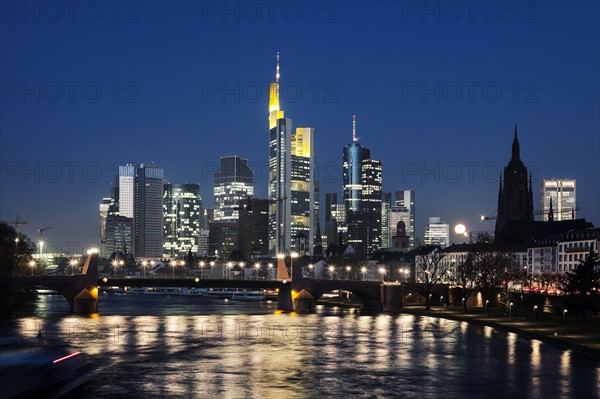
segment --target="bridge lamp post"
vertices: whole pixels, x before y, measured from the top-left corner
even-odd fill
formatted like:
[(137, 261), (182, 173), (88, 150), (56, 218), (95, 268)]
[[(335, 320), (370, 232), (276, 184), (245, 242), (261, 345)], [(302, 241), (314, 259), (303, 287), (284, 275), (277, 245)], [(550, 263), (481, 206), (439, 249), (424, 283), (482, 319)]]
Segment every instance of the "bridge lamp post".
[(350, 276), (351, 266), (346, 266), (346, 268), (348, 280), (350, 280)]
[(312, 278), (314, 278), (314, 276), (313, 272), (314, 266), (313, 264), (309, 264), (308, 266), (309, 270), (310, 275), (311, 273)]
[(180, 263), (182, 267), (182, 279), (184, 276), (184, 268), (186, 263), (183, 259), (181, 262), (180, 260)]
[(256, 272), (256, 280), (260, 279), (259, 278), (260, 264), (260, 263), (256, 262), (254, 266), (255, 266)]
[(333, 273), (334, 269), (335, 269), (333, 265), (332, 265), (330, 266), (329, 267), (330, 278), (332, 281), (333, 277)]
[(175, 276), (175, 273), (176, 261), (171, 261), (170, 264), (172, 268), (172, 277), (174, 280)]
[(379, 269), (379, 273), (381, 273), (382, 277), (382, 281), (385, 281), (385, 275), (386, 271), (384, 267), (380, 267)]
[(156, 262), (152, 260), (151, 262), (150, 260), (150, 264), (153, 270), (155, 263)]
[(367, 270), (367, 268), (363, 266), (362, 268), (361, 266), (362, 280), (365, 280), (365, 274)]
[(200, 261), (199, 264), (201, 271), (200, 275), (201, 277), (202, 279), (203, 277), (203, 270), (205, 263), (202, 261)]
[(209, 276), (212, 280), (212, 275), (213, 267), (215, 266), (215, 262), (213, 261), (212, 261), (209, 263), (210, 267), (210, 272)]
[(120, 260), (119, 263), (120, 267), (121, 265), (122, 273), (123, 278), (124, 276), (124, 263), (126, 263), (122, 260)]
[(117, 273), (118, 261), (114, 260), (112, 263), (112, 265), (114, 269), (115, 278), (117, 277)]
[(269, 275), (271, 277), (272, 277), (272, 273), (273, 265), (272, 263), (268, 263)]
[(290, 255), (290, 260), (291, 258), (290, 265), (290, 271), (293, 279), (293, 261), (294, 259), (299, 257), (299, 254), (296, 252), (291, 252)]
[(74, 275), (74, 266), (78, 264), (78, 261), (74, 259), (70, 260), (69, 264), (71, 265), (71, 269), (72, 273), (70, 274)]
[(227, 265), (228, 269), (227, 270), (227, 279), (230, 279), (231, 275), (231, 270), (233, 266), (233, 263), (232, 262), (228, 262)]
[(142, 260), (142, 265), (143, 275), (144, 279), (146, 276), (146, 268), (148, 264), (148, 262), (144, 260), (143, 262)]
[(31, 276), (33, 276), (34, 268), (36, 266), (36, 262), (32, 260), (33, 261), (30, 261), (29, 265), (31, 269)]

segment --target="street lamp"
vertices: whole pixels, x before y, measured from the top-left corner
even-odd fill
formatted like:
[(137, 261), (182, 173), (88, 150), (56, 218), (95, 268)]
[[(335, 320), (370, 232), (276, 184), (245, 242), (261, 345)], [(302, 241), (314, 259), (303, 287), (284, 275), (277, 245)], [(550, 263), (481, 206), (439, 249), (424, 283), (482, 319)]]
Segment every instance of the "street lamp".
[(70, 274), (74, 275), (74, 266), (78, 264), (78, 261), (74, 259), (71, 259), (69, 263), (71, 266), (72, 273)]
[(511, 320), (512, 312), (512, 308), (513, 304), (514, 303), (510, 302), (509, 307), (509, 320)]
[(291, 252), (290, 255), (291, 260), (290, 263), (290, 271), (293, 279), (293, 259), (300, 257), (298, 256), (300, 255), (296, 252)]
[(440, 297), (440, 305), (443, 306), (443, 298), (445, 297), (441, 296)]
[(330, 277), (331, 281), (333, 278), (333, 273), (334, 269), (335, 269), (333, 265), (332, 265), (327, 269), (329, 269)]
[(29, 265), (31, 268), (31, 276), (33, 276), (34, 267), (36, 266), (36, 262), (33, 260), (31, 261), (30, 261)]
[(273, 265), (272, 263), (268, 263), (268, 266), (267, 264), (269, 271), (269, 276), (271, 279), (273, 272), (272, 273)]
[(200, 261), (199, 264), (201, 271), (200, 275), (201, 277), (202, 279), (203, 277), (203, 270), (205, 263), (204, 261)]
[(566, 313), (568, 312), (567, 309), (564, 309), (563, 312), (563, 322), (565, 319)]
[(487, 319), (488, 315), (488, 310), (489, 304), (489, 300), (486, 300), (485, 307), (485, 316)]
[(215, 265), (215, 261), (211, 261), (209, 264), (210, 268), (209, 278), (213, 279), (212, 278), (212, 274), (213, 268)]
[(346, 268), (348, 280), (350, 280), (350, 276), (351, 266), (346, 266)]
[(113, 260), (112, 265), (114, 269), (115, 277), (116, 279), (117, 275), (118, 262), (117, 260)]
[(538, 307), (539, 306), (535, 305), (533, 307), (533, 316), (532, 320), (535, 321), (537, 311)]
[(258, 263), (255, 263), (256, 273), (256, 280), (260, 279), (259, 278), (260, 264), (260, 263), (256, 262)]
[(311, 274), (312, 278), (314, 278), (314, 274), (313, 272), (314, 266), (313, 264), (309, 264), (308, 267)]
[(144, 279), (145, 277), (146, 267), (148, 263), (148, 262), (144, 260), (142, 263), (143, 275)]
[(232, 262), (228, 262), (227, 264), (228, 268), (227, 277), (228, 275), (227, 279), (230, 279), (231, 277), (231, 270), (233, 266), (233, 263)]
[(175, 271), (176, 261), (171, 261), (170, 264), (172, 268), (172, 276), (173, 280), (175, 276), (174, 269)]
[(382, 277), (382, 281), (385, 281), (385, 275), (386, 271), (384, 267), (380, 267), (379, 269), (379, 273), (381, 273)]
[(367, 270), (367, 268), (363, 266), (362, 268), (361, 266), (362, 280), (366, 279), (365, 278), (365, 274)]

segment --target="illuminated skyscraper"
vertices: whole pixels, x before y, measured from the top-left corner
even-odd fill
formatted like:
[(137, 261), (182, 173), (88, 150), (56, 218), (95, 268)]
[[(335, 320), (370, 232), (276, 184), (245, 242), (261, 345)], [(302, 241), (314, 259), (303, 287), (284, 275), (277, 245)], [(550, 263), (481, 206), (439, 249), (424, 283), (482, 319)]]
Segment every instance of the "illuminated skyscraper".
[(356, 119), (354, 115), (353, 120), (353, 142), (345, 147), (343, 151), (343, 182), (344, 202), (346, 206), (348, 229), (347, 243), (352, 244), (355, 250), (364, 253), (371, 253), (381, 247), (381, 226), (382, 180), (382, 163), (378, 160), (371, 159), (370, 149), (359, 144), (356, 135)]
[(269, 253), (273, 255), (281, 253), (289, 253), (293, 247), (293, 237), (298, 233), (302, 232), (309, 240), (309, 251), (312, 251), (314, 232), (314, 129), (307, 127), (298, 128), (293, 132), (291, 119), (284, 117), (284, 111), (280, 108), (279, 95), (279, 54), (277, 54), (276, 79), (269, 87), (269, 182), (268, 193), (270, 202), (269, 209)]
[[(112, 196), (112, 202), (106, 201), (101, 206), (101, 227), (104, 226), (104, 236), (107, 246), (120, 247), (120, 244), (114, 244), (114, 237), (119, 236), (118, 241), (126, 243), (131, 242), (129, 247), (125, 246), (127, 250), (140, 257), (162, 257), (163, 250), (163, 171), (154, 164), (141, 164), (130, 163), (120, 166)], [(121, 229), (116, 233), (110, 231), (108, 219), (111, 215), (131, 219), (131, 228), (121, 219), (111, 221), (111, 229), (116, 228)], [(132, 234), (131, 240), (127, 238), (126, 234)], [(113, 238), (108, 238), (109, 234), (113, 234)], [(105, 251), (109, 252), (110, 248)]]
[(199, 188), (198, 184), (164, 184), (163, 206), (164, 228), (164, 244), (163, 257), (185, 257), (190, 250), (194, 254), (198, 254), (198, 238), (200, 234), (201, 220), (203, 211)]
[(253, 187), (253, 172), (247, 164), (247, 161), (242, 159), (238, 156), (228, 156), (220, 158), (220, 169), (215, 173), (214, 180), (214, 222), (238, 223), (238, 219), (240, 203), (250, 196), (254, 194)]
[(439, 246), (443, 248), (449, 246), (449, 224), (443, 222), (440, 217), (429, 217), (429, 223), (425, 226), (424, 241), (424, 245), (428, 246), (433, 245)]
[(543, 220), (548, 222), (551, 203), (553, 212), (553, 220), (558, 221), (576, 218), (576, 180), (543, 180), (541, 192), (541, 203)]

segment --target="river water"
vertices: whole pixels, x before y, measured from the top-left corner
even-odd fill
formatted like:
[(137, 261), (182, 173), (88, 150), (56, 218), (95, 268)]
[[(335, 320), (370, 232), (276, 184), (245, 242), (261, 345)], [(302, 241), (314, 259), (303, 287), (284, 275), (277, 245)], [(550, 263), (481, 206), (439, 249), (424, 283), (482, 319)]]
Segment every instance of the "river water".
[(342, 397), (394, 397), (435, 398), (494, 397), (577, 398), (600, 397), (600, 361), (569, 350), (563, 350), (540, 341), (521, 338), (514, 334), (462, 322), (410, 315), (362, 314), (355, 310), (319, 306), (316, 314), (302, 315), (277, 312), (275, 302), (240, 302), (194, 297), (109, 294), (100, 297), (100, 313), (91, 318), (69, 315), (66, 301), (60, 296), (40, 296), (30, 311), (2, 324), (1, 335), (35, 337), (40, 330), (48, 341), (59, 340), (88, 355), (95, 366), (91, 381), (80, 394), (88, 397), (307, 398)]

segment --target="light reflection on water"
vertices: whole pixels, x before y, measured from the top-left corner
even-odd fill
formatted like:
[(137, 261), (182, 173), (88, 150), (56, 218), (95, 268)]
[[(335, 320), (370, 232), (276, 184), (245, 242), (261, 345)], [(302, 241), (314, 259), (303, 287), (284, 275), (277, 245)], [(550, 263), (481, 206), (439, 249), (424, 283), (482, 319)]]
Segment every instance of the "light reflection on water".
[(514, 334), (455, 321), (408, 315), (371, 314), (363, 315), (344, 309), (318, 308), (318, 315), (275, 314), (276, 304), (228, 302), (199, 298), (126, 296), (102, 296), (100, 316), (93, 319), (64, 314), (60, 297), (42, 298), (34, 316), (26, 316), (2, 325), (2, 335), (18, 334), (35, 337), (40, 328), (46, 337), (65, 339), (73, 347), (89, 355), (96, 365), (92, 381), (85, 389), (90, 396), (155, 397), (255, 397), (259, 398), (348, 396), (451, 397), (485, 396), (500, 397), (597, 397), (600, 389), (600, 366), (598, 361), (533, 340), (522, 339)]

